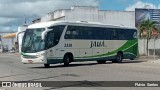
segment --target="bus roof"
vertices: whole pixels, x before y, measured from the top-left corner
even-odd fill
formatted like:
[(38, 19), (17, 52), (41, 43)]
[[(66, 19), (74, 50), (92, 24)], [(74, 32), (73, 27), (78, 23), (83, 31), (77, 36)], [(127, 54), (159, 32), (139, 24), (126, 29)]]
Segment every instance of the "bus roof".
[(100, 27), (104, 27), (119, 28), (133, 29), (137, 29), (135, 27), (127, 26), (120, 25), (122, 26), (118, 25), (112, 25), (106, 24), (95, 22), (88, 22), (82, 21), (84, 22), (78, 21), (79, 22), (73, 21), (68, 21), (70, 22), (66, 21), (50, 21), (46, 22), (42, 22), (29, 25), (28, 28), (43, 28), (52, 26), (57, 25), (64, 25), (69, 24), (73, 25), (88, 26)]

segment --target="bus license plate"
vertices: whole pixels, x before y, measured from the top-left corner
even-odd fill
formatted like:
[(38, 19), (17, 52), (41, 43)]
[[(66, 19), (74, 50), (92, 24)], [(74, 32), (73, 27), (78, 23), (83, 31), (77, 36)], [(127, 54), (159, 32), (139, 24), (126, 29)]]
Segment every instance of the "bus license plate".
[(33, 63), (33, 61), (32, 60), (28, 60), (29, 63)]

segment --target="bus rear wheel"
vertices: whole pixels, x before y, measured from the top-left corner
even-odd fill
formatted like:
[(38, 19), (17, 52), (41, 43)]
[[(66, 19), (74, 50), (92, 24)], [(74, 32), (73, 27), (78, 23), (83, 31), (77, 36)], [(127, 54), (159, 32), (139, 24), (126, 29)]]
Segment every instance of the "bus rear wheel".
[(63, 59), (64, 66), (69, 66), (69, 64), (71, 60), (71, 59), (68, 54), (66, 54)]
[(107, 62), (104, 60), (97, 60), (98, 65), (99, 64), (103, 64)]
[(50, 66), (50, 64), (44, 64), (45, 69), (46, 68), (49, 68)]
[(123, 54), (119, 52), (118, 54), (117, 52), (116, 59), (111, 62), (115, 63), (121, 63), (123, 59)]

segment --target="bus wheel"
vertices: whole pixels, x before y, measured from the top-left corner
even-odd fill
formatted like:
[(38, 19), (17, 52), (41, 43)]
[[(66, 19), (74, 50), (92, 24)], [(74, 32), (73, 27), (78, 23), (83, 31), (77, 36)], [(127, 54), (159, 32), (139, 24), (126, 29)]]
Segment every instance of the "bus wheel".
[(121, 63), (123, 59), (123, 54), (121, 53), (117, 53), (116, 58), (117, 59), (113, 62)]
[(69, 66), (70, 60), (70, 58), (68, 54), (66, 54), (63, 59), (64, 65), (65, 66)]
[(50, 66), (50, 64), (44, 64), (45, 69), (46, 68), (49, 68)]
[(103, 64), (107, 62), (104, 60), (97, 60), (98, 65), (99, 64)]

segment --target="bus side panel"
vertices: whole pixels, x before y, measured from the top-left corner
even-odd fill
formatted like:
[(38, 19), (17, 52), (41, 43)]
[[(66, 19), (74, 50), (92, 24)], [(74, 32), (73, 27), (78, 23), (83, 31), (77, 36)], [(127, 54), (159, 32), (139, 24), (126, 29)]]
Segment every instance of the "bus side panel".
[(123, 51), (123, 49), (119, 49), (128, 41), (126, 40), (105, 40), (104, 56), (107, 57), (114, 57), (115, 59), (115, 57), (119, 51)]
[(124, 59), (132, 59), (130, 60), (137, 58), (138, 54), (138, 39), (133, 39), (135, 40), (129, 40), (126, 45), (127, 46), (128, 44), (128, 49), (127, 47), (124, 51)]
[(75, 61), (78, 61), (76, 60), (81, 59), (83, 61), (81, 58), (86, 58), (84, 57), (92, 56), (92, 49), (90, 47), (90, 41), (86, 40), (71, 40), (67, 39), (69, 40), (64, 40), (63, 43), (62, 41), (60, 45), (63, 45), (59, 47), (62, 47), (58, 49), (59, 55), (61, 57), (65, 57), (63, 56), (67, 53), (72, 53)]
[[(104, 51), (104, 56), (108, 57), (112, 56), (116, 56), (119, 51), (122, 51), (123, 53), (123, 58), (126, 59), (132, 59), (137, 58), (138, 50), (138, 43), (137, 39), (133, 39), (135, 40), (119, 40), (105, 41), (105, 43), (109, 43), (107, 45), (109, 46), (105, 48)], [(109, 50), (108, 51), (108, 52), (105, 51)]]

